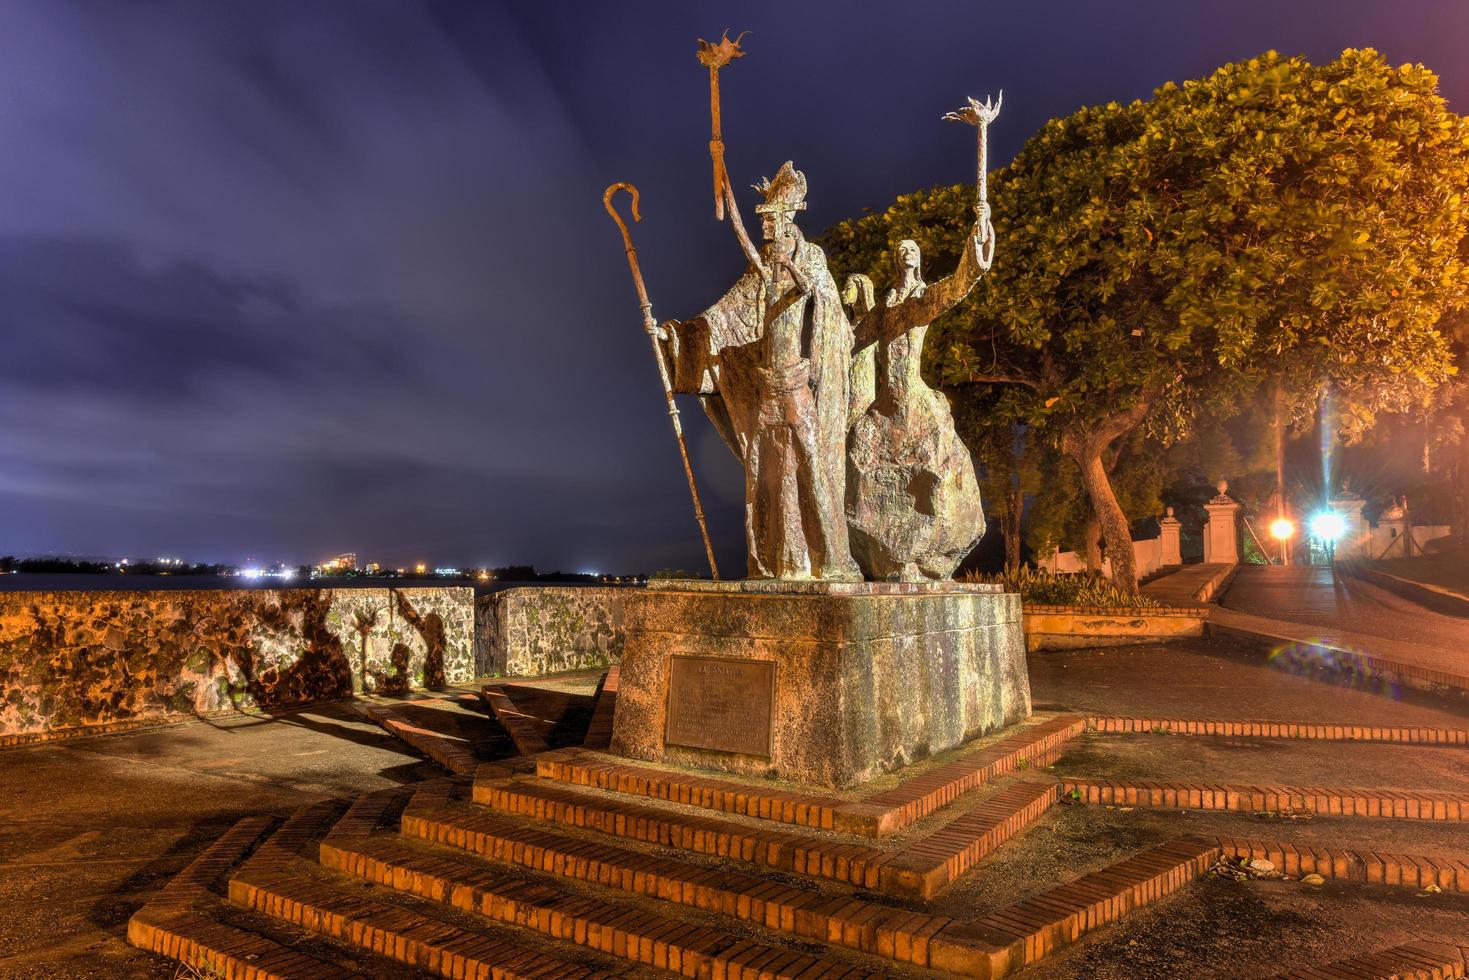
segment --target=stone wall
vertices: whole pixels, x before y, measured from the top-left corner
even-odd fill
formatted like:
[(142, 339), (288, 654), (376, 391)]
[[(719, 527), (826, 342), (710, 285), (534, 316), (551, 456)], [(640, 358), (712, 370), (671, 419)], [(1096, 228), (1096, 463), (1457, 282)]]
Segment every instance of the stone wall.
[(1206, 607), (1151, 607), (1126, 609), (1026, 604), (1022, 609), (1027, 652), (1159, 642), (1185, 637), (1196, 637), (1204, 634), (1207, 611)]
[(476, 663), (479, 676), (529, 676), (601, 667), (620, 662), (623, 648), (623, 606), (626, 595), (637, 590), (618, 588), (535, 586), (509, 589), (479, 597), (476, 603)]
[(355, 690), (389, 693), (470, 681), (474, 676), (473, 594), (470, 588), (28, 592), (0, 593), (0, 736), (48, 733), (241, 708), (269, 708), (352, 696)]

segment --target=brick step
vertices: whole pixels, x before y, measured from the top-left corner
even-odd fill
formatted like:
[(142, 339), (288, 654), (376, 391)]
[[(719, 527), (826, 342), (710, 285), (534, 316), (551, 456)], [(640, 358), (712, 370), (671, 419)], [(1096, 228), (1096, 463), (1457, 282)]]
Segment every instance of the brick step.
[(928, 900), (957, 880), (983, 858), (1042, 816), (1060, 798), (1056, 780), (1021, 779), (1005, 787), (966, 813), (901, 851), (880, 870), (880, 887), (885, 894)]
[(930, 899), (957, 880), (985, 856), (1040, 817), (1059, 798), (1055, 780), (1020, 779), (925, 836), (881, 848), (835, 838), (771, 829), (581, 792), (551, 782), (499, 778), (475, 780), (473, 801), (499, 813), (742, 861), (760, 867), (853, 886), (899, 898)]
[(1317, 967), (1278, 975), (1279, 980), (1379, 980), (1440, 980), (1465, 977), (1469, 967), (1469, 947), (1456, 942), (1417, 941)]
[(490, 860), (735, 918), (798, 937), (841, 946), (900, 963), (927, 966), (928, 940), (954, 920), (854, 898), (849, 891), (823, 890), (811, 884), (782, 882), (726, 868), (697, 864), (664, 855), (653, 859), (645, 852), (547, 832), (511, 818), (489, 814), (478, 808), (439, 802), (421, 805), (416, 800), (402, 815), (403, 836), (467, 851)]
[(874, 847), (779, 830), (754, 827), (728, 820), (685, 814), (669, 809), (602, 797), (539, 780), (475, 780), (473, 801), (498, 813), (587, 829), (698, 853), (721, 856), (772, 869), (874, 889), (879, 888), (881, 868), (895, 853)]
[(869, 808), (878, 827), (887, 826), (897, 829), (915, 822), (953, 801), (966, 792), (984, 785), (998, 777), (1022, 769), (1050, 765), (1064, 752), (1066, 744), (1084, 731), (1085, 719), (1079, 715), (1063, 715), (1055, 718), (1022, 727), (996, 742), (967, 753), (958, 759), (930, 770), (889, 790), (866, 797), (862, 802)]
[(1423, 745), (1469, 745), (1469, 728), (1440, 728), (1416, 726), (1374, 726), (1313, 722), (1139, 717), (1104, 715), (1087, 715), (1087, 730), (1102, 733), (1132, 733), (1196, 735), (1363, 742), (1382, 742)]
[(942, 942), (935, 942), (930, 965), (937, 970), (954, 970), (957, 964), (970, 969), (982, 958), (990, 977), (999, 977), (1033, 964), (1090, 931), (1120, 919), (1129, 912), (1175, 892), (1207, 872), (1221, 854), (1216, 842), (1202, 838), (1182, 837), (967, 924), (947, 930)]
[(1048, 765), (1059, 756), (1066, 743), (1084, 730), (1084, 718), (1069, 715), (1023, 727), (992, 744), (967, 752), (958, 759), (903, 782), (891, 789), (857, 800), (816, 793), (777, 790), (759, 783), (696, 775), (632, 763), (620, 757), (575, 748), (557, 751), (537, 758), (537, 774), (544, 779), (749, 816), (772, 821), (874, 837), (894, 834), (965, 794), (1017, 769)]
[(1112, 780), (1077, 777), (1062, 777), (1062, 793), (1084, 803), (1206, 810), (1223, 810), (1254, 813), (1272, 811), (1309, 811), (1321, 815), (1444, 821), (1469, 821), (1469, 794), (1419, 790), (1383, 790), (1358, 787), (1315, 787), (1185, 783), (1150, 780)]
[(237, 823), (187, 866), (128, 920), (127, 940), (136, 947), (174, 959), (190, 969), (235, 980), (248, 977), (254, 980), (311, 980), (315, 978), (346, 980), (362, 977), (359, 973), (300, 953), (268, 937), (220, 921), (210, 913), (218, 900), (211, 890), (276, 824), (270, 817), (249, 817)]
[(243, 870), (231, 879), (228, 893), (232, 901), (303, 928), (434, 974), (447, 977), (480, 976), (503, 978), (561, 977), (586, 978), (616, 976), (615, 972), (593, 968), (528, 947), (520, 936), (506, 930), (476, 931), (395, 904), (366, 897), (360, 889), (335, 886), (286, 871)]
[(322, 845), (322, 864), (334, 870), (493, 920), (514, 925), (647, 966), (691, 976), (740, 978), (746, 980), (841, 975), (882, 977), (889, 974), (877, 969), (866, 970), (848, 960), (823, 956), (739, 936), (701, 921), (670, 916), (664, 907), (637, 901), (610, 901), (505, 874), (472, 859), (448, 860), (410, 845), (401, 837), (381, 835)]
[(1436, 853), (1432, 855), (1393, 853), (1219, 836), (1217, 840), (1225, 857), (1233, 859), (1263, 858), (1271, 861), (1281, 873), (1295, 877), (1313, 873), (1328, 879), (1417, 888), (1433, 885), (1447, 892), (1469, 893), (1469, 852)]
[(620, 676), (620, 665), (613, 664), (600, 680), (596, 691), (592, 715), (583, 742), (584, 746), (591, 749), (607, 749), (610, 745), (613, 729)]
[(342, 880), (323, 880), (323, 871), (306, 857), (316, 855), (326, 840), (366, 840), (374, 828), (393, 818), (412, 793), (407, 787), (361, 796), (346, 809), (336, 800), (302, 809), (271, 835), (231, 877), (227, 886), (230, 900), (254, 912), (419, 970), (447, 977), (492, 977), (502, 980), (536, 977), (600, 978), (618, 975), (625, 971), (582, 962), (588, 958), (569, 948), (566, 957), (544, 949), (545, 942), (530, 943), (520, 930), (473, 928), (390, 901), (391, 891), (380, 897)]
[(867, 821), (842, 821), (843, 809), (853, 801), (827, 795), (779, 790), (764, 784), (690, 774), (630, 763), (625, 758), (577, 748), (569, 748), (542, 754), (536, 758), (536, 776), (552, 782), (589, 786), (609, 791), (813, 828), (858, 832)]

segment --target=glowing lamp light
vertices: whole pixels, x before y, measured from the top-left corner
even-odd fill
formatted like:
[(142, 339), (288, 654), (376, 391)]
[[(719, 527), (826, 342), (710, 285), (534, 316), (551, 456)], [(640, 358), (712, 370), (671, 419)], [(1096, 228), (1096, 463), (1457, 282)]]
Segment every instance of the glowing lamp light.
[(1324, 541), (1333, 542), (1342, 536), (1346, 530), (1345, 522), (1341, 516), (1333, 512), (1325, 511), (1314, 516), (1311, 520), (1310, 526), (1312, 534)]
[(1270, 526), (1270, 534), (1274, 539), (1282, 541), (1288, 540), (1295, 535), (1295, 527), (1292, 521), (1286, 518), (1282, 517), (1273, 521)]

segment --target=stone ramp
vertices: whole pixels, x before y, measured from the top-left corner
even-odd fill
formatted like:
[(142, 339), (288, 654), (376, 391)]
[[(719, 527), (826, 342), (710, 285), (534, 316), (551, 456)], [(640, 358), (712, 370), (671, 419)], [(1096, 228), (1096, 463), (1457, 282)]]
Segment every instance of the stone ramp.
[(502, 759), (515, 754), (514, 745), (501, 726), (488, 716), (478, 696), (470, 693), (447, 697), (373, 703), (364, 708), (367, 717), (426, 757), (453, 773), (470, 774), (483, 762)]
[(606, 749), (610, 747), (620, 678), (620, 665), (613, 664), (600, 679), (594, 697), (594, 706), (585, 737), (582, 743), (584, 747), (594, 749)]
[(496, 720), (502, 725), (521, 755), (533, 756), (552, 748), (583, 744), (593, 720), (595, 697), (524, 684), (486, 684), (481, 691), (481, 698)]

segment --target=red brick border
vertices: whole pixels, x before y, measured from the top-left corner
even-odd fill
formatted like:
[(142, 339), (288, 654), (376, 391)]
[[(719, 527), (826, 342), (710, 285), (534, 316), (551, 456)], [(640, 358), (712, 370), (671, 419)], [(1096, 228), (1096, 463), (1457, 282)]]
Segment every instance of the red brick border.
[(1337, 816), (1446, 821), (1469, 821), (1469, 794), (1416, 790), (1381, 790), (1358, 787), (1314, 787), (1184, 783), (1147, 780), (1112, 780), (1077, 777), (1062, 777), (1062, 794), (1086, 803), (1202, 810), (1224, 810), (1251, 813), (1292, 810)]
[(1339, 741), (1362, 741), (1428, 745), (1469, 745), (1469, 729), (1441, 728), (1414, 726), (1369, 726), (1316, 722), (1162, 718), (1101, 715), (1087, 715), (1086, 720), (1087, 730), (1102, 733), (1141, 733), (1274, 738)]
[(1445, 891), (1469, 893), (1469, 852), (1427, 855), (1379, 852), (1263, 840), (1217, 837), (1223, 856), (1232, 859), (1268, 859), (1285, 875), (1300, 876), (1315, 873), (1327, 879), (1418, 888), (1434, 885)]
[(1395, 980), (1441, 980), (1464, 977), (1469, 966), (1469, 948), (1453, 942), (1419, 941), (1376, 951), (1316, 968), (1310, 968), (1279, 975), (1279, 980), (1359, 980), (1364, 977), (1380, 977)]

